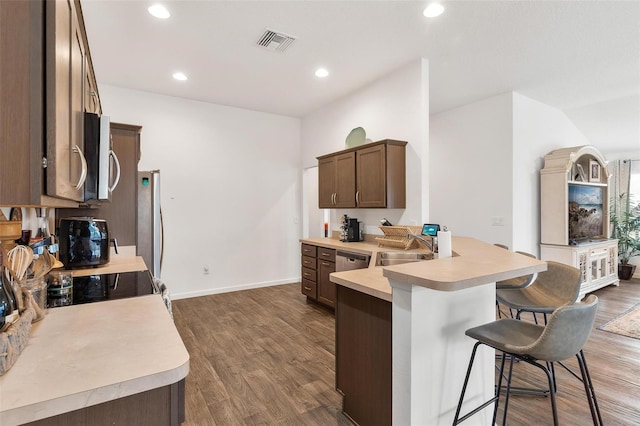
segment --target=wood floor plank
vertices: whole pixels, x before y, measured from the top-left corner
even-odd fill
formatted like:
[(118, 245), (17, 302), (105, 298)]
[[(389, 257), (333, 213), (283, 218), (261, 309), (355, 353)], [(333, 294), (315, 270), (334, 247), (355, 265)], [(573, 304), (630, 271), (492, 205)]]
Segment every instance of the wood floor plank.
[[(320, 306), (308, 303), (300, 293), (299, 283), (173, 301), (174, 320), (191, 357), (190, 373), (186, 380), (186, 426), (275, 424), (290, 425), (350, 425), (350, 421), (341, 413), (342, 398), (335, 389), (334, 331), (335, 323), (333, 314)], [(594, 292), (600, 299), (594, 330), (584, 349), (605, 425), (640, 425), (640, 340), (595, 329), (640, 301), (640, 280), (633, 280), (616, 287), (608, 287)], [(591, 419), (581, 383), (560, 368), (558, 375), (558, 405), (560, 424), (565, 425), (589, 425)], [(551, 423), (549, 398), (516, 396), (510, 401), (508, 425), (545, 426)], [(546, 378), (532, 367), (521, 363), (515, 366), (514, 385), (544, 386)], [(575, 369), (575, 359), (568, 362)]]

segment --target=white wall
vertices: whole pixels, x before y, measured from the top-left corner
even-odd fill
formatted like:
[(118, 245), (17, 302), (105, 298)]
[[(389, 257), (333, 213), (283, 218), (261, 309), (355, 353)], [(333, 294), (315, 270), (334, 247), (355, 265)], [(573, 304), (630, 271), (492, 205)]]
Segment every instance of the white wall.
[[(162, 276), (174, 298), (187, 297), (299, 280), (300, 196), (300, 119), (245, 110), (104, 85), (100, 85), (101, 100), (104, 112), (115, 122), (142, 125), (140, 170), (161, 169), (161, 193), (165, 232), (165, 250)], [(203, 274), (203, 267), (209, 267), (209, 275)]]
[(555, 149), (566, 147), (589, 145), (589, 141), (575, 126), (561, 110), (513, 92), (513, 216), (513, 232), (514, 250), (521, 250), (539, 255), (540, 229), (540, 199), (539, 172), (544, 166), (544, 155)]
[[(491, 243), (500, 243), (512, 246), (513, 205), (512, 192), (512, 97), (509, 92), (432, 116), (430, 123), (430, 177), (431, 185), (430, 216), (434, 223), (447, 224), (453, 235), (470, 236)], [(503, 226), (492, 226), (493, 218), (503, 218)]]
[[(380, 218), (386, 217), (395, 224), (419, 224), (427, 220), (426, 215), (429, 197), (429, 188), (425, 173), (428, 169), (428, 129), (429, 123), (428, 94), (428, 63), (426, 59), (420, 59), (388, 75), (361, 89), (302, 118), (301, 137), (301, 152), (302, 164), (305, 169), (317, 165), (316, 157), (345, 149), (345, 139), (353, 128), (363, 127), (369, 139), (373, 141), (384, 139), (407, 140), (407, 200), (406, 209), (353, 209), (347, 210), (335, 209), (331, 211), (331, 228), (337, 230), (339, 216), (345, 214), (363, 221), (366, 233), (382, 234), (378, 228)], [(309, 223), (313, 227), (320, 227), (321, 224)]]
[(303, 183), (302, 223), (302, 238), (319, 238), (324, 236), (324, 210), (318, 209), (319, 200), (318, 183), (318, 166), (308, 168), (304, 170), (302, 179)]
[[(590, 144), (562, 111), (514, 92), (509, 92), (431, 116), (431, 216), (435, 222), (448, 224), (454, 234), (472, 236), (487, 242), (507, 244), (511, 249), (539, 254), (540, 213), (539, 174), (546, 153), (557, 148)], [(493, 226), (494, 218), (503, 218), (503, 226)]]

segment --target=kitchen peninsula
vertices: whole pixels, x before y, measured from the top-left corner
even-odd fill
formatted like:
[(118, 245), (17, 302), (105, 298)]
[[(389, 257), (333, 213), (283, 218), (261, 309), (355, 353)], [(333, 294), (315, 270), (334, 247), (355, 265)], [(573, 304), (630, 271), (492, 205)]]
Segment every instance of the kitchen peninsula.
[[(546, 270), (545, 262), (519, 255), (472, 238), (453, 237), (454, 257), (410, 263), (382, 268), (372, 264), (368, 269), (331, 273), (331, 281), (337, 284), (336, 325), (336, 362), (337, 388), (344, 392), (344, 412), (362, 425), (367, 422), (359, 417), (377, 411), (387, 424), (451, 424), (473, 342), (465, 336), (466, 329), (495, 319), (495, 282)], [(491, 398), (494, 388), (494, 352), (485, 348), (478, 353), (478, 360), (467, 393), (470, 405)], [(477, 415), (473, 421), (489, 424), (491, 419)], [(353, 390), (375, 387), (379, 389), (365, 394)], [(367, 362), (344, 363), (343, 356)], [(347, 369), (340, 365), (356, 366)], [(392, 373), (388, 375), (390, 363)]]
[[(44, 319), (32, 325), (30, 340), (15, 364), (0, 380), (0, 424), (8, 426), (32, 422), (38, 425), (86, 424), (98, 425), (117, 424), (177, 424), (184, 416), (182, 403), (184, 380), (189, 370), (189, 356), (160, 294), (136, 297), (48, 309)], [(119, 258), (102, 268), (111, 272), (124, 272), (146, 268), (141, 258), (127, 259)], [(81, 271), (101, 271), (101, 267)]]

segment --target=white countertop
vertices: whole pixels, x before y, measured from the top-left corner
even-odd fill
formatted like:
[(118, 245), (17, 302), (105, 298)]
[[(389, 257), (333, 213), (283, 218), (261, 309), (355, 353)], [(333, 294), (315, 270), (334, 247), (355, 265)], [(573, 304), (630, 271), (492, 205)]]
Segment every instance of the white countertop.
[(44, 319), (32, 326), (30, 340), (15, 364), (4, 376), (0, 376), (0, 425), (7, 426), (37, 420), (175, 383), (187, 376), (189, 369), (189, 355), (160, 295), (148, 295), (139, 297), (49, 309)]

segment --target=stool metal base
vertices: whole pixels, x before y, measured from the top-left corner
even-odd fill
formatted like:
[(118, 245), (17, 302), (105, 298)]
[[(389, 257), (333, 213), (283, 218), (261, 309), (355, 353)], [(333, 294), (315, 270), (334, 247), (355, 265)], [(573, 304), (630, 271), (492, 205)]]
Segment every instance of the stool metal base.
[[(502, 380), (504, 376), (505, 355), (510, 355), (509, 370), (506, 378), (505, 402), (502, 425), (506, 425), (509, 398), (516, 388), (511, 388), (511, 383), (514, 359), (520, 360), (541, 369), (546, 375), (549, 386), (547, 393), (551, 400), (553, 423), (556, 426), (558, 425), (558, 419), (556, 399), (555, 374), (552, 369), (544, 365), (529, 357), (516, 354), (502, 352), (501, 350), (493, 348), (503, 353), (501, 361), (499, 378), (496, 386), (495, 396), (460, 418), (460, 413), (473, 364), (478, 346), (482, 344), (493, 347), (482, 342), (477, 342), (474, 346), (472, 352), (459, 401), (453, 422), (454, 426), (459, 424), (475, 414), (493, 403), (494, 405), (492, 424), (496, 424), (496, 418), (500, 395), (503, 389)], [(589, 405), (594, 426), (602, 426), (603, 423), (597, 400), (584, 355), (583, 350), (576, 354), (582, 378), (581, 379), (583, 384)], [(574, 377), (581, 378), (574, 374)]]

